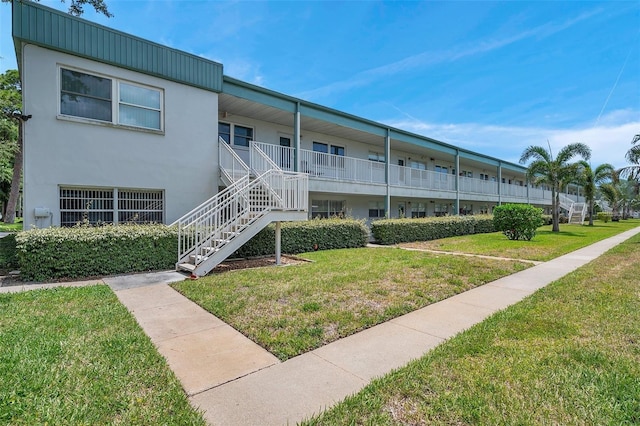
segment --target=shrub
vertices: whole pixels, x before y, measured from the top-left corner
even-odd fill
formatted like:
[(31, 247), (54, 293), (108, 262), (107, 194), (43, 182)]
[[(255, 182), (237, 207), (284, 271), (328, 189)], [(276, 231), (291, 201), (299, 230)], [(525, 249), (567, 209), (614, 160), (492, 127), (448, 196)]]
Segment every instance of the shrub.
[(375, 241), (381, 244), (394, 244), (403, 242), (424, 241), (469, 234), (495, 232), (491, 215), (477, 215), (475, 216), (464, 216), (434, 217), (414, 219), (383, 219), (372, 222), (371, 229)]
[(0, 239), (0, 270), (5, 271), (10, 271), (18, 268), (18, 262), (16, 246), (16, 234), (12, 233)]
[(612, 216), (612, 213), (608, 212), (598, 212), (597, 215), (597, 220), (604, 221), (602, 222), (607, 223), (611, 220)]
[[(292, 222), (283, 222), (281, 230), (281, 249), (282, 253), (295, 254), (316, 250), (327, 250), (331, 249), (363, 247), (367, 243), (369, 231), (362, 221), (351, 219), (313, 219), (308, 221)], [(275, 224), (271, 224), (260, 232), (231, 256), (240, 258), (258, 256), (270, 255), (275, 253)]]
[[(24, 280), (44, 280), (98, 276), (147, 271), (173, 269), (177, 258), (177, 229), (164, 225), (110, 225), (97, 227), (83, 226), (64, 228), (35, 229), (19, 233), (16, 239), (17, 262)], [(368, 230), (363, 222), (355, 220), (332, 219), (282, 223), (282, 252), (293, 254), (315, 250), (358, 247), (365, 246), (368, 238)], [(248, 257), (274, 254), (275, 250), (275, 225), (271, 224), (260, 232), (236, 252), (232, 257)]]
[(553, 219), (552, 215), (542, 215), (543, 223), (544, 221), (543, 225), (552, 225), (553, 221)]
[(529, 241), (536, 235), (537, 228), (545, 223), (542, 217), (542, 209), (524, 204), (505, 204), (495, 208), (493, 214), (493, 221), (496, 230), (501, 231), (508, 239), (513, 240), (523, 239)]
[(16, 237), (18, 258), (22, 278), (26, 280), (42, 280), (98, 276), (174, 268), (177, 254), (177, 229), (161, 225), (108, 225), (97, 227), (83, 226), (68, 228), (57, 228), (35, 229), (19, 233)]

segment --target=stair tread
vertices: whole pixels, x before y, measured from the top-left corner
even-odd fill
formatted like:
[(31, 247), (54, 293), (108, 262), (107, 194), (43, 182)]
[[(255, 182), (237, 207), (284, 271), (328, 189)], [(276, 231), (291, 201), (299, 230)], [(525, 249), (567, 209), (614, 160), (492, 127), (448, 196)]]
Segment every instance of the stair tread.
[(196, 266), (192, 264), (188, 263), (182, 263), (178, 265), (178, 267), (189, 271), (194, 271), (196, 268)]

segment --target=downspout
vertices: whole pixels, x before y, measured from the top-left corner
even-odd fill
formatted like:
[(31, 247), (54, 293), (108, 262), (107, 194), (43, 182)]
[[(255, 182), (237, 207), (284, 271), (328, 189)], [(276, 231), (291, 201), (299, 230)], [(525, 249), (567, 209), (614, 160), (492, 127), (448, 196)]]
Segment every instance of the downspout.
[(387, 134), (385, 140), (385, 180), (386, 186), (385, 209), (385, 218), (391, 218), (390, 185), (390, 130), (391, 129), (387, 128)]

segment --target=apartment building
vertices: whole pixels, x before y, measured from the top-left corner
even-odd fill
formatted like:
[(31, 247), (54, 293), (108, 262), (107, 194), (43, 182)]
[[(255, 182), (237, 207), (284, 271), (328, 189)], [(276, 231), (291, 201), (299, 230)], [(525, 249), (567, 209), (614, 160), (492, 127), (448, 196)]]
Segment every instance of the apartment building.
[[(105, 27), (31, 2), (13, 2), (13, 35), (23, 86), (24, 113), (33, 116), (24, 126), (24, 226), (69, 226), (83, 219), (93, 222), (173, 222), (236, 181), (232, 173), (225, 173), (225, 161), (246, 163), (250, 177), (271, 167), (307, 179), (296, 211), (304, 211), (306, 218), (345, 215), (367, 219), (490, 213), (495, 206), (507, 202), (528, 203), (547, 209), (551, 206), (551, 191), (526, 184), (524, 167), (509, 162), (253, 85), (225, 75), (221, 64)], [(577, 199), (577, 189), (572, 187), (567, 195)]]

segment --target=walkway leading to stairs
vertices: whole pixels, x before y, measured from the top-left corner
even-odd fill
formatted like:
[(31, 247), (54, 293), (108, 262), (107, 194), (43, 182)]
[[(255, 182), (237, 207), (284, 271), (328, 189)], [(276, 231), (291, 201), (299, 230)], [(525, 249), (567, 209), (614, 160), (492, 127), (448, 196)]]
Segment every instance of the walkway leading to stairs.
[(442, 301), (286, 361), (282, 362), (229, 326), (170, 288), (167, 284), (182, 279), (182, 275), (173, 272), (104, 278), (103, 282), (109, 284), (123, 304), (130, 310), (179, 378), (193, 405), (202, 409), (208, 422), (213, 425), (275, 425), (294, 424), (319, 412), (364, 387), (370, 380), (421, 356), (447, 339), (483, 320), (495, 312), (511, 305), (599, 256), (616, 245), (640, 232), (639, 227), (584, 248)]

